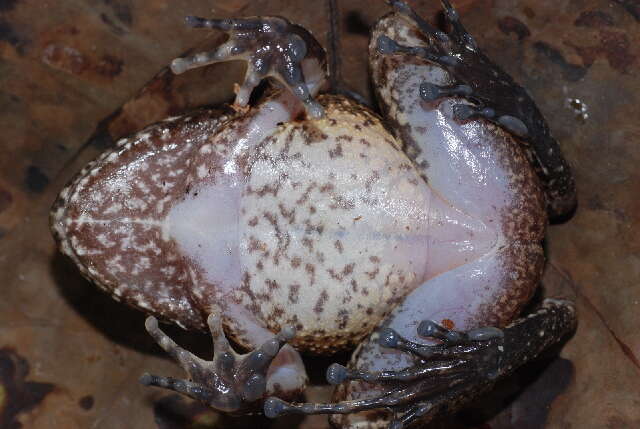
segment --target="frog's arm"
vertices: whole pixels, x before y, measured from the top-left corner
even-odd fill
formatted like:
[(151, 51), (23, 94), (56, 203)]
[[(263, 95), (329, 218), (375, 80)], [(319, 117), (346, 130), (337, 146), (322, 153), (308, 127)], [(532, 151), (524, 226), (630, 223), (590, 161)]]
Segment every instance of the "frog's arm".
[(191, 69), (219, 62), (234, 60), (243, 60), (247, 62), (247, 69), (245, 79), (237, 93), (235, 104), (242, 107), (247, 105), (252, 91), (264, 78), (272, 77), (284, 85), (303, 102), (309, 115), (315, 118), (323, 116), (323, 109), (313, 98), (323, 84), (326, 78), (326, 62), (324, 50), (307, 30), (280, 17), (255, 17), (236, 19), (210, 19), (190, 16), (185, 19), (188, 26), (223, 30), (229, 34), (229, 40), (211, 52), (202, 52), (188, 57), (175, 59), (170, 66), (174, 73), (179, 74)]
[(374, 409), (392, 410), (396, 415), (389, 428), (400, 429), (419, 419), (425, 423), (444, 411), (452, 412), (491, 389), (497, 380), (510, 374), (523, 364), (539, 355), (543, 351), (575, 330), (576, 320), (574, 305), (569, 301), (546, 299), (538, 311), (516, 321), (502, 330), (494, 328), (482, 328), (463, 333), (447, 329), (431, 321), (423, 321), (418, 328), (418, 334), (442, 341), (436, 345), (423, 345), (407, 340), (391, 329), (383, 329), (379, 336), (379, 344), (383, 347), (391, 348), (405, 352), (416, 358), (416, 365), (400, 371), (373, 371), (351, 370), (336, 364), (329, 367), (326, 379), (334, 385), (350, 380), (360, 380), (370, 383), (378, 383), (386, 387), (379, 396), (334, 403), (319, 404), (307, 403), (289, 403), (277, 398), (269, 398), (264, 405), (265, 414), (271, 418), (286, 414), (345, 414)]

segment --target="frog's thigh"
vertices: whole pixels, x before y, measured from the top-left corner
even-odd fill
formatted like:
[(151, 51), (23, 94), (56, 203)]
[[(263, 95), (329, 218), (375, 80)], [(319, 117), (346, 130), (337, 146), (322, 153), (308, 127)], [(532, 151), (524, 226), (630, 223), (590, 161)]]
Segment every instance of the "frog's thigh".
[[(430, 279), (408, 295), (403, 304), (395, 309), (385, 325), (397, 331), (407, 339), (420, 343), (428, 343), (416, 334), (418, 324), (423, 320), (431, 320), (460, 332), (484, 326), (502, 326), (509, 321), (520, 311), (522, 303), (527, 301), (537, 286), (537, 279), (543, 267), (544, 258), (541, 246), (536, 243), (514, 243), (514, 244), (497, 249), (474, 261)], [(372, 371), (392, 369), (396, 370), (412, 365), (413, 361), (407, 354), (382, 348), (374, 341), (362, 348), (357, 356), (357, 366)]]

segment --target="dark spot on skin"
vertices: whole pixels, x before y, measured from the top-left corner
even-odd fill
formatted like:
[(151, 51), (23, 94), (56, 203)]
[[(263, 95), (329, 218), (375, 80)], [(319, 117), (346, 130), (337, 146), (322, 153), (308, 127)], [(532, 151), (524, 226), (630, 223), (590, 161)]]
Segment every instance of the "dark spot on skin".
[(598, 11), (583, 11), (578, 18), (574, 21), (574, 25), (580, 27), (586, 27), (597, 28), (605, 26), (612, 26), (614, 23), (612, 16), (604, 12)]
[(94, 397), (91, 395), (87, 395), (83, 397), (78, 401), (78, 405), (85, 410), (89, 410), (93, 407), (94, 403)]
[(305, 266), (305, 270), (309, 275), (311, 278), (310, 284), (313, 285), (315, 282), (315, 266), (311, 264), (306, 264)]
[(304, 247), (305, 246), (311, 253), (313, 250), (313, 243), (311, 239), (304, 237), (301, 241)]
[(28, 190), (32, 192), (39, 193), (43, 191), (49, 183), (49, 178), (37, 167), (32, 165), (27, 168), (25, 175), (24, 183)]
[(339, 253), (342, 253), (343, 251), (343, 246), (340, 240), (336, 240), (334, 243), (334, 247), (338, 250)]
[(330, 183), (327, 183), (323, 185), (319, 189), (321, 193), (326, 193), (334, 190), (335, 188), (335, 186), (334, 185)]
[(300, 266), (301, 262), (301, 258), (296, 256), (292, 258), (290, 263), (292, 268), (297, 268)]
[(18, 418), (18, 415), (29, 412), (42, 402), (46, 395), (53, 391), (55, 387), (54, 384), (26, 381), (30, 371), (30, 366), (27, 360), (11, 348), (5, 347), (0, 350), (0, 389), (4, 391), (0, 398), (0, 427), (5, 428), (17, 429), (23, 427)]
[(271, 292), (272, 291), (280, 288), (280, 285), (275, 280), (271, 280), (267, 279), (266, 281), (265, 279), (265, 283)]
[(258, 219), (257, 216), (255, 216), (248, 221), (248, 225), (251, 227), (255, 227), (258, 223)]
[(533, 48), (540, 54), (544, 56), (553, 63), (561, 67), (563, 73), (563, 77), (567, 80), (573, 82), (580, 80), (586, 75), (587, 67), (583, 67), (568, 63), (560, 52), (555, 48), (542, 41), (534, 42)]
[(309, 200), (309, 196), (311, 192), (317, 185), (315, 182), (307, 186), (306, 190), (303, 194), (296, 202), (297, 206), (307, 202)]
[(323, 289), (313, 309), (313, 311), (317, 314), (321, 314), (324, 310), (324, 306), (329, 297), (327, 291)]
[(357, 11), (350, 11), (346, 13), (345, 22), (346, 20), (346, 31), (349, 33), (363, 35), (361, 36), (369, 37), (371, 26), (363, 17), (362, 14)]
[(335, 147), (335, 148), (329, 150), (328, 152), (329, 156), (331, 159), (338, 158), (343, 156), (342, 147), (340, 143), (338, 143)]
[(300, 285), (298, 284), (292, 284), (290, 285), (289, 286), (289, 292), (288, 299), (290, 303), (294, 304), (298, 302)]
[(13, 201), (13, 200), (12, 196), (10, 192), (3, 189), (0, 189), (0, 213), (4, 212), (3, 211), (8, 209), (11, 205)]
[(315, 126), (306, 123), (301, 127), (306, 137), (305, 142), (307, 144), (311, 144), (320, 142), (324, 141), (328, 138), (327, 134), (323, 133), (320, 129)]
[(530, 31), (526, 25), (521, 21), (514, 17), (510, 16), (502, 17), (498, 22), (498, 27), (503, 33), (508, 35), (513, 33), (517, 36), (518, 40), (522, 40), (525, 38), (530, 36)]
[(367, 274), (370, 280), (374, 280), (377, 276), (379, 273), (379, 269), (377, 266), (373, 271), (369, 272), (365, 272), (365, 274)]
[(636, 21), (640, 22), (640, 1), (636, 0), (613, 0), (617, 3), (623, 6), (627, 12), (633, 16)]
[(338, 313), (338, 320), (339, 320), (338, 324), (338, 328), (340, 329), (344, 329), (347, 325), (349, 321), (349, 312), (346, 310), (340, 310)]
[(289, 221), (289, 224), (293, 224), (295, 220), (295, 213), (296, 209), (292, 208), (291, 210), (287, 210), (285, 206), (281, 203), (280, 202), (279, 207), (280, 215)]
[(285, 311), (284, 310), (281, 306), (276, 306), (273, 310), (271, 314), (269, 315), (268, 320), (272, 320), (275, 321), (280, 319), (283, 315)]

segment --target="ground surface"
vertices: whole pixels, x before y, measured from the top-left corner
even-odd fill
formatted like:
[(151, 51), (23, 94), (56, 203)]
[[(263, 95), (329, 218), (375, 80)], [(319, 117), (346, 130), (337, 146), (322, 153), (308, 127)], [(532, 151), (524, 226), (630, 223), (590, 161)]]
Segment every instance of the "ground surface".
[[(324, 43), (328, 26), (324, 2), (163, 0), (41, 1), (7, 0), (0, 2), (0, 245), (0, 384), (0, 427), (102, 428), (269, 427), (325, 428), (324, 417), (273, 423), (254, 419), (230, 420), (173, 395), (141, 386), (135, 381), (143, 371), (180, 376), (180, 371), (164, 356), (143, 331), (143, 315), (120, 306), (88, 284), (56, 250), (47, 228), (47, 212), (58, 190), (73, 173), (117, 139), (153, 121), (193, 106), (229, 99), (233, 82), (240, 81), (241, 67), (218, 66), (177, 78), (159, 72), (173, 58), (196, 46), (212, 46), (219, 36), (182, 27), (182, 15), (212, 16), (212, 3), (217, 17), (277, 13), (306, 26)], [(580, 206), (572, 221), (550, 228), (547, 246), (549, 261), (545, 283), (549, 290), (561, 288), (577, 298), (581, 326), (559, 356), (526, 368), (483, 403), (447, 422), (450, 428), (640, 428), (640, 250), (640, 130), (639, 89), (640, 4), (634, 0), (458, 0), (462, 18), (486, 52), (532, 92), (575, 170)], [(365, 53), (368, 27), (387, 9), (382, 1), (339, 0), (341, 13), (343, 76), (349, 86), (370, 98)], [(210, 343), (205, 336), (181, 334), (180, 341), (206, 354)], [(411, 3), (430, 17), (436, 9), (435, 1), (415, 1)], [(311, 399), (327, 398), (328, 390), (320, 385), (309, 390)], [(329, 361), (315, 361), (319, 374)]]

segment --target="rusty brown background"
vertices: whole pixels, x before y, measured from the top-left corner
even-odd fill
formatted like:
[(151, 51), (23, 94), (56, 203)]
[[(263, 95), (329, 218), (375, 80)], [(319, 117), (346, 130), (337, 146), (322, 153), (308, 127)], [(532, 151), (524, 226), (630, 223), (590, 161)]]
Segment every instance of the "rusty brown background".
[[(142, 315), (116, 303), (83, 280), (73, 266), (57, 253), (47, 227), (47, 213), (56, 193), (74, 172), (117, 139), (157, 119), (199, 105), (229, 100), (233, 82), (239, 81), (244, 68), (237, 64), (218, 65), (175, 78), (162, 69), (170, 60), (194, 47), (211, 47), (221, 35), (183, 27), (181, 18), (188, 14), (219, 17), (278, 13), (310, 29), (325, 46), (328, 27), (326, 1), (94, 0), (0, 0), (0, 389), (0, 428), (213, 428), (272, 427), (327, 428), (325, 417), (271, 422), (257, 418), (230, 419), (164, 391), (141, 387), (136, 380), (143, 371), (176, 376), (182, 375), (145, 334)], [(463, 20), (487, 53), (531, 91), (574, 168), (579, 189), (579, 207), (573, 220), (549, 229), (547, 247), (549, 259), (545, 285), (550, 291), (559, 288), (577, 299), (580, 323), (577, 333), (556, 358), (552, 355), (525, 368), (484, 401), (437, 426), (461, 428), (640, 428), (640, 151), (639, 75), (640, 3), (636, 0), (457, 0)], [(339, 0), (342, 70), (345, 84), (370, 98), (365, 54), (369, 26), (387, 10), (379, 0)], [(171, 331), (181, 342), (207, 356), (210, 344), (207, 336)], [(321, 375), (329, 360), (314, 360), (316, 386), (309, 390), (309, 399), (328, 398)], [(437, 18), (437, 1), (410, 1), (424, 15)]]

